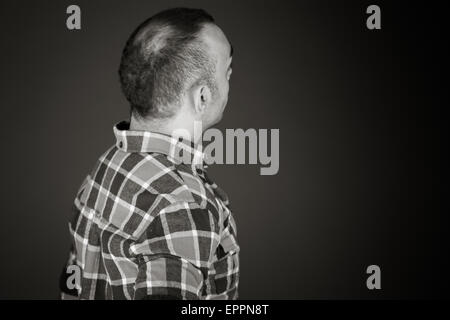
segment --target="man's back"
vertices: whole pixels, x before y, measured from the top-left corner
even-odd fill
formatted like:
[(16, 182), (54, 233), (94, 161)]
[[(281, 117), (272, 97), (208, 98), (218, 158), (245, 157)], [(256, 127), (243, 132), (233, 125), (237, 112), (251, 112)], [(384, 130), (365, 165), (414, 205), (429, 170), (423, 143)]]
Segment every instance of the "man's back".
[[(225, 194), (207, 177), (202, 164), (195, 165), (199, 151), (192, 146), (166, 135), (144, 131), (129, 131), (129, 123), (123, 122), (114, 127), (117, 143), (102, 155), (91, 172), (84, 181), (75, 200), (75, 212), (70, 223), (73, 245), (69, 265), (76, 265), (82, 270), (78, 293), (80, 299), (156, 299), (160, 298), (185, 299), (236, 299), (239, 274), (239, 247), (236, 241), (236, 226)], [(176, 156), (181, 151), (192, 158), (190, 163), (180, 162)], [(69, 292), (66, 287), (67, 281), (63, 281), (62, 292)]]

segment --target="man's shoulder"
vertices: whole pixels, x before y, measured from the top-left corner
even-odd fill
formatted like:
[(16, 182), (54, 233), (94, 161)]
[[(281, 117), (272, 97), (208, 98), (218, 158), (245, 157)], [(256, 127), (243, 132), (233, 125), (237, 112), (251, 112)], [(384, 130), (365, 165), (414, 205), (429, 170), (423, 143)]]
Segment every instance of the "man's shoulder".
[(132, 236), (137, 237), (154, 218), (163, 210), (173, 210), (178, 207), (199, 210), (205, 209), (215, 212), (208, 198), (201, 180), (192, 170), (189, 165), (176, 164), (169, 159), (167, 155), (159, 153), (126, 153), (115, 147), (111, 147), (100, 156), (95, 167), (83, 183), (75, 202), (80, 211), (91, 210), (113, 225)]
[(145, 153), (135, 152), (131, 153), (122, 151), (115, 146), (112, 146), (101, 155), (87, 178), (96, 186), (120, 198), (125, 198), (129, 202), (136, 201), (147, 196), (152, 199), (158, 196), (162, 196), (170, 200), (170, 203), (177, 202), (195, 202), (200, 205), (202, 201), (201, 195), (203, 187), (201, 181), (188, 165), (174, 163), (167, 155), (155, 152), (149, 153)]
[(126, 160), (124, 160), (120, 166), (127, 175), (127, 177), (137, 184), (151, 193), (169, 195), (181, 201), (196, 201), (192, 194), (196, 192), (199, 188), (199, 181), (188, 167), (182, 164), (177, 164), (171, 161), (167, 155), (159, 153), (131, 153), (126, 156)]

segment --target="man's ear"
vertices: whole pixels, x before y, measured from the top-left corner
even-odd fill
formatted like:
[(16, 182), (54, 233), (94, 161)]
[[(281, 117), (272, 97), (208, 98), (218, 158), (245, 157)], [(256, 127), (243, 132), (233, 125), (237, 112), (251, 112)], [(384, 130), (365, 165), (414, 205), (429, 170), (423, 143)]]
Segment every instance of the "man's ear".
[(202, 113), (206, 110), (208, 105), (210, 104), (211, 98), (211, 92), (208, 86), (203, 85), (198, 87), (196, 91), (194, 104), (196, 113)]

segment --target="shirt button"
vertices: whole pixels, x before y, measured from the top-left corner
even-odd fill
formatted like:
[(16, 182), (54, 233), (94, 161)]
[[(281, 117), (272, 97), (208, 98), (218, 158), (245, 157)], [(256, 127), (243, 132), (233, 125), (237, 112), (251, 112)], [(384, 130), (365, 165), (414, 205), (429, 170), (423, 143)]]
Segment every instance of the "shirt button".
[(119, 143), (119, 148), (122, 148), (123, 147), (123, 143), (121, 140)]

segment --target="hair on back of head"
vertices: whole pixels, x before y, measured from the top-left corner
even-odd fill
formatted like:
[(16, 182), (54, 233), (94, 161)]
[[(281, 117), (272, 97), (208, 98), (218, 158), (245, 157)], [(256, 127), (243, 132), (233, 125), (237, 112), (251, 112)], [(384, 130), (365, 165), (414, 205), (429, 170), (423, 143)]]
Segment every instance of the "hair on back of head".
[(202, 9), (174, 8), (156, 14), (139, 25), (129, 38), (123, 51), (119, 69), (119, 73), (122, 90), (130, 105), (132, 113), (142, 118), (161, 119), (170, 117), (175, 114), (182, 95), (186, 89), (195, 84), (208, 84), (214, 93), (216, 89), (214, 78), (215, 66), (214, 59), (207, 54), (205, 46), (198, 36), (203, 26), (209, 23), (214, 23), (214, 18)]

